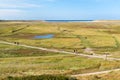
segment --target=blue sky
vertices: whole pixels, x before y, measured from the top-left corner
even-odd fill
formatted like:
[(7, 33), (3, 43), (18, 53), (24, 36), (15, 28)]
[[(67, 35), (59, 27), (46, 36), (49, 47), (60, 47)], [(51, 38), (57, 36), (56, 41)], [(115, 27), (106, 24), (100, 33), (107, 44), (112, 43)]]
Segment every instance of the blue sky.
[(70, 19), (74, 20), (76, 19), (81, 20), (92, 19), (96, 20), (101, 19), (103, 20), (108, 19), (120, 19), (120, 0), (0, 0), (0, 19), (9, 19), (16, 20), (14, 19), (23, 20), (37, 20), (54, 19), (68, 19), (66, 20)]

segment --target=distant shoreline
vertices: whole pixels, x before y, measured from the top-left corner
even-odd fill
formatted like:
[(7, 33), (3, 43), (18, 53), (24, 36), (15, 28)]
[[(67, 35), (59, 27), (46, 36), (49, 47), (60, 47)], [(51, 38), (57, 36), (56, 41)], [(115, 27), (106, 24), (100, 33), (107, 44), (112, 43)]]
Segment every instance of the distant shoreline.
[(95, 20), (92, 22), (120, 22), (120, 20)]
[(93, 20), (44, 20), (47, 22), (91, 22), (95, 20)]
[(120, 22), (120, 20), (0, 20), (0, 22)]

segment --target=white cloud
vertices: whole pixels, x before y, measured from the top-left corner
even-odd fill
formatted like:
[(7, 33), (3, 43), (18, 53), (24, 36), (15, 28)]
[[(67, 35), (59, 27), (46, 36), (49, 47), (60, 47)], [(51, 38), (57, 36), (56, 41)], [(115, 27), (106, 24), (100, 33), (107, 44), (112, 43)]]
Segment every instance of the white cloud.
[(41, 7), (44, 7), (44, 4), (47, 3), (57, 1), (59, 0), (38, 0), (38, 3), (37, 0), (33, 1), (29, 0), (0, 0), (0, 19), (26, 19), (27, 17), (27, 19), (31, 17), (32, 17), (36, 16), (32, 14), (35, 13), (35, 14), (38, 12), (32, 12), (32, 10), (34, 10), (34, 7), (36, 11), (36, 9), (40, 10)]
[(9, 19), (22, 18), (25, 13), (26, 15), (25, 11), (16, 9), (0, 9), (0, 19)]
[(23, 18), (27, 15), (28, 11), (27, 13), (28, 10), (26, 9), (35, 8), (39, 8), (43, 6), (40, 5), (31, 3), (27, 0), (0, 0), (0, 19), (25, 19)]
[(20, 1), (16, 0), (0, 0), (0, 8), (26, 8), (37, 7), (41, 7), (41, 5), (36, 4), (28, 3), (28, 1), (24, 0), (18, 0)]
[(13, 16), (14, 14), (14, 13), (18, 13), (22, 12), (22, 10), (14, 9), (0, 9), (0, 14), (3, 15), (8, 14), (9, 13), (10, 16), (11, 14), (10, 13), (13, 13), (12, 14)]
[(20, 4), (8, 4), (0, 3), (0, 8), (26, 8), (37, 7), (41, 7), (41, 5), (31, 4), (24, 3), (22, 4), (18, 3)]

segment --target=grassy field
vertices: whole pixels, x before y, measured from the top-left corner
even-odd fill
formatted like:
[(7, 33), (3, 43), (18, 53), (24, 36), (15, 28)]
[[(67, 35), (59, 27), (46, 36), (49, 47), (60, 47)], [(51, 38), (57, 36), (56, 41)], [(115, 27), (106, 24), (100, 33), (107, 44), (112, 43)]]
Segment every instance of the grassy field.
[(6, 58), (1, 58), (0, 61), (0, 73), (1, 79), (6, 77), (9, 76), (21, 76), (34, 75), (51, 74), (63, 74), (67, 75), (78, 74), (90, 72), (92, 72), (106, 70), (118, 68), (120, 67), (120, 62), (118, 61), (119, 62), (113, 61), (108, 61), (97, 59), (92, 59), (81, 57), (70, 55), (52, 55), (50, 56), (40, 56), (34, 57), (36, 56), (30, 57), (22, 57)]
[(18, 46), (13, 46), (2, 44), (0, 44), (0, 58), (7, 58), (14, 57), (12, 58), (17, 57), (26, 57), (39, 56), (48, 56), (51, 55), (49, 56), (56, 55), (62, 55), (60, 53), (56, 53), (44, 51), (35, 49), (31, 49)]
[[(15, 42), (19, 42), (20, 44), (24, 44), (34, 46), (42, 47), (51, 49), (55, 49), (67, 51), (74, 52), (76, 49), (78, 53), (89, 54), (91, 53), (86, 53), (85, 50), (86, 48), (90, 48), (95, 54), (99, 54), (104, 55), (106, 52), (109, 53), (110, 57), (120, 58), (120, 26), (119, 22), (103, 22), (83, 23), (57, 23), (37, 22), (0, 22), (0, 40), (2, 41), (6, 41), (14, 43)], [(46, 51), (39, 50), (26, 48), (18, 46), (14, 46), (2, 44), (0, 44), (0, 79), (5, 78), (8, 76), (26, 76), (31, 75), (52, 74), (63, 74), (68, 75), (85, 73), (112, 69), (119, 68), (120, 68), (120, 62), (118, 61), (107, 61), (99, 59), (92, 59), (84, 57), (77, 56), (59, 53), (55, 53)], [(109, 80), (114, 80), (116, 75), (113, 74), (118, 74), (119, 76), (119, 71), (118, 73), (112, 73), (105, 75), (100, 75), (101, 79), (95, 79), (96, 77), (97, 76), (84, 77), (83, 80), (105, 80)], [(55, 38), (47, 39), (35, 39), (34, 37), (38, 35), (44, 35), (46, 34), (53, 34)], [(112, 77), (109, 76), (113, 76), (113, 79), (112, 78)]]
[[(77, 48), (78, 52), (84, 52), (84, 49), (88, 47), (92, 48), (95, 52), (95, 53), (100, 54), (104, 54), (105, 52), (109, 52), (109, 54), (113, 55), (113, 57), (117, 56), (111, 53), (114, 53), (119, 52), (120, 48), (120, 40), (119, 35), (120, 37), (120, 31), (119, 33), (120, 27), (119, 29), (120, 24), (117, 22), (111, 23), (113, 22), (106, 22), (82, 23), (50, 23), (40, 22), (36, 22), (28, 23), (30, 22), (20, 23), (16, 23), (2, 22), (1, 21), (0, 26), (2, 26), (0, 30), (0, 39), (10, 41), (8, 42), (13, 42), (17, 41), (21, 43), (21, 44), (25, 44), (37, 46), (49, 48), (63, 49), (64, 50), (72, 51)], [(35, 39), (34, 36), (39, 35), (43, 35), (45, 34), (54, 34), (54, 38), (48, 39)]]
[(120, 80), (120, 72), (111, 72), (107, 74), (98, 75), (86, 76), (82, 77), (78, 77), (77, 79), (82, 80)]

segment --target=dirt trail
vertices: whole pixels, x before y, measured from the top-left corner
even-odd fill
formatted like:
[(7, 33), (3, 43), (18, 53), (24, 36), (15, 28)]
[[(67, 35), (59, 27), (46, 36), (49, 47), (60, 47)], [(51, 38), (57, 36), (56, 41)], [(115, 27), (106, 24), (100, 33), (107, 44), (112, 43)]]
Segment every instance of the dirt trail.
[[(104, 55), (90, 55), (79, 53), (70, 52), (59, 50), (54, 49), (50, 49), (39, 47), (32, 46), (19, 44), (19, 45), (12, 43), (4, 41), (0, 41), (1, 44), (5, 44), (12, 45), (20, 46), (30, 48), (42, 50), (46, 51), (55, 52), (61, 53), (70, 54), (81, 56), (91, 58), (95, 58), (106, 59), (106, 56)], [(107, 60), (120, 60), (120, 58), (107, 58)]]
[[(90, 55), (84, 54), (78, 53), (80, 54), (71, 52), (57, 50), (55, 49), (50, 49), (39, 47), (31, 46), (19, 44), (19, 45), (13, 43), (2, 41), (0, 41), (0, 44), (5, 44), (12, 45), (25, 47), (30, 48), (42, 50), (47, 51), (54, 52), (63, 53), (76, 55), (90, 58), (97, 58), (104, 59), (107, 57), (103, 55)], [(114, 71), (120, 71), (120, 69), (115, 69), (111, 70), (103, 71), (98, 72), (88, 73), (83, 74), (71, 75), (75, 77), (80, 76), (87, 76), (92, 75), (103, 74), (108, 73)], [(119, 62), (120, 58), (107, 58), (107, 60), (118, 60)]]
[(86, 76), (94, 75), (105, 74), (112, 72), (120, 71), (120, 69), (114, 69), (112, 70), (101, 71), (97, 72), (89, 73), (82, 74), (72, 75), (73, 77)]
[(30, 26), (28, 25), (24, 27), (19, 29), (13, 30), (12, 33), (14, 33), (25, 29)]

